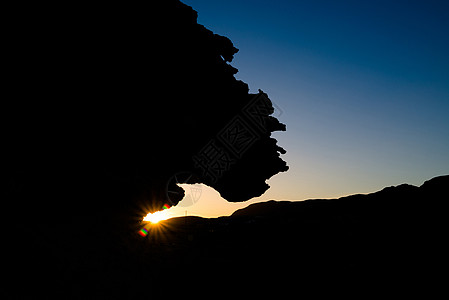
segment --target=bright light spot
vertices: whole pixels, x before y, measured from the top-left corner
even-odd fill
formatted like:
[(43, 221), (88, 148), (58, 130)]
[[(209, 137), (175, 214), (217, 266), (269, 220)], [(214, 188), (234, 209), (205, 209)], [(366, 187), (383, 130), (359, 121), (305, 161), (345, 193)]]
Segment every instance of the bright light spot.
[(171, 217), (169, 215), (166, 209), (161, 211), (159, 211), (152, 213), (148, 213), (146, 217), (142, 220), (144, 221), (148, 221), (154, 224), (155, 224), (162, 220), (165, 220)]

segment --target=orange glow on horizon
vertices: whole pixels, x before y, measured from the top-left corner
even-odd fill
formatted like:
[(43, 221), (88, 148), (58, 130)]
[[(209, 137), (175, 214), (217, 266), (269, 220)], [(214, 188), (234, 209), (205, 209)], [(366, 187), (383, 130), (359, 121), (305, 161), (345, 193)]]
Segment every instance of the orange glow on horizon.
[(167, 210), (163, 210), (161, 211), (157, 211), (153, 213), (149, 213), (144, 217), (143, 221), (148, 221), (154, 224), (156, 224), (160, 221), (165, 220), (171, 218), (171, 216), (169, 215)]

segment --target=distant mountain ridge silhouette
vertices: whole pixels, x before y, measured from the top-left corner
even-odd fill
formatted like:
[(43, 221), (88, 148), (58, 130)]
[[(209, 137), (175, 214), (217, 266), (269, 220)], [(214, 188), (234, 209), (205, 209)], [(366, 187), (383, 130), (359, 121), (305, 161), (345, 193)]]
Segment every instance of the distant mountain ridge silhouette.
[(449, 175), (445, 175), (436, 177), (426, 181), (419, 187), (413, 185), (405, 184), (394, 186), (386, 187), (379, 191), (367, 194), (356, 194), (342, 197), (335, 199), (310, 199), (302, 201), (278, 201), (272, 200), (265, 202), (251, 204), (244, 208), (236, 210), (230, 217), (253, 217), (257, 216), (272, 217), (302, 216), (310, 218), (310, 213), (319, 213), (326, 217), (326, 212), (332, 211), (336, 214), (354, 213), (358, 210), (361, 214), (363, 210), (371, 206), (371, 211), (364, 211), (371, 214), (379, 213), (379, 209), (383, 209), (383, 205), (394, 210), (402, 209), (405, 211), (412, 209), (417, 209), (426, 204), (433, 204), (439, 198), (447, 197), (449, 184)]

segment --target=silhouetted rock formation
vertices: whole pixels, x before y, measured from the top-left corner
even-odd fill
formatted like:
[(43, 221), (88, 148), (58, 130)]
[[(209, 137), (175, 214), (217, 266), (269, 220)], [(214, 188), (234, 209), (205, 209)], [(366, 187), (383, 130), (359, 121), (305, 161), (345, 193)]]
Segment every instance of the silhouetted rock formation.
[[(266, 179), (288, 168), (279, 155), (284, 152), (269, 135), (274, 130), (285, 130), (285, 126), (272, 116), (273, 106), (264, 92), (249, 94), (248, 86), (234, 77), (237, 70), (229, 64), (237, 50), (228, 38), (215, 34), (197, 23), (197, 12), (176, 0), (161, 0), (142, 5), (117, 3), (97, 4), (57, 4), (29, 3), (5, 7), (7, 34), (3, 51), (7, 65), (2, 67), (7, 76), (4, 86), (11, 88), (2, 101), (3, 122), (2, 143), (2, 198), (8, 206), (7, 221), (10, 226), (7, 244), (13, 249), (4, 256), (13, 258), (12, 269), (6, 271), (9, 277), (22, 281), (25, 273), (34, 280), (27, 291), (13, 291), (13, 297), (20, 298), (20, 292), (59, 298), (107, 298), (131, 299), (136, 295), (158, 295), (158, 288), (166, 284), (157, 273), (164, 269), (157, 249), (148, 250), (136, 233), (142, 217), (150, 211), (160, 210), (164, 204), (175, 205), (183, 198), (184, 191), (175, 184), (202, 182), (216, 188), (228, 201), (243, 201), (263, 193), (267, 188)], [(151, 283), (152, 290), (138, 288)]]
[(40, 212), (49, 218), (63, 213), (78, 215), (87, 211), (112, 210), (119, 212), (130, 210), (141, 216), (149, 210), (157, 210), (167, 203), (175, 206), (183, 196), (183, 191), (172, 179), (178, 174), (191, 173), (190, 182), (204, 182), (215, 188), (229, 201), (243, 201), (262, 194), (269, 186), (264, 181), (276, 173), (289, 169), (278, 154), (284, 152), (269, 135), (274, 130), (285, 130), (285, 126), (272, 117), (273, 106), (265, 93), (249, 94), (247, 85), (233, 77), (237, 70), (229, 64), (237, 50), (228, 38), (215, 34), (197, 23), (197, 12), (178, 1), (165, 0), (137, 6), (120, 4), (47, 7), (39, 3), (10, 9), (11, 29), (9, 84), (14, 91), (5, 108), (7, 128), (2, 141), (7, 146), (6, 163), (2, 171), (13, 186), (7, 188), (8, 196), (28, 207), (28, 211)]
[[(268, 188), (265, 179), (288, 168), (279, 155), (284, 152), (269, 135), (274, 130), (285, 130), (285, 126), (272, 117), (273, 107), (265, 93), (249, 94), (247, 85), (233, 78), (236, 70), (228, 64), (237, 50), (229, 39), (214, 34), (197, 23), (197, 13), (177, 0), (152, 1), (146, 7), (112, 3), (84, 6), (25, 4), (5, 10), (9, 41), (7, 42), (8, 78), (4, 84), (12, 90), (2, 102), (4, 118), (2, 179), (6, 184), (2, 189), (8, 225), (6, 243), (7, 277), (18, 280), (11, 287), (26, 282), (26, 287), (6, 294), (15, 298), (140, 299), (165, 296), (168, 285), (170, 294), (182, 294), (191, 286), (214, 292), (226, 281), (246, 286), (248, 278), (259, 280), (259, 287), (249, 290), (250, 294), (272, 291), (277, 297), (284, 288), (289, 297), (299, 284), (304, 292), (310, 283), (328, 286), (360, 284), (370, 272), (392, 279), (417, 272), (437, 263), (436, 240), (444, 241), (441, 204), (446, 194), (447, 177), (431, 180), (419, 188), (404, 186), (389, 188), (371, 195), (346, 197), (342, 199), (285, 204), (268, 203), (272, 206), (258, 217), (241, 211), (229, 218), (208, 219), (196, 218), (178, 218), (164, 222), (146, 240), (137, 234), (143, 213), (161, 208), (164, 203), (176, 204), (184, 195), (175, 182), (203, 182), (215, 188), (229, 201), (242, 201), (261, 194)], [(416, 248), (427, 245), (424, 260)], [(402, 255), (406, 252), (413, 255), (412, 263)], [(289, 281), (292, 270), (296, 276)], [(286, 213), (282, 206), (290, 207)]]

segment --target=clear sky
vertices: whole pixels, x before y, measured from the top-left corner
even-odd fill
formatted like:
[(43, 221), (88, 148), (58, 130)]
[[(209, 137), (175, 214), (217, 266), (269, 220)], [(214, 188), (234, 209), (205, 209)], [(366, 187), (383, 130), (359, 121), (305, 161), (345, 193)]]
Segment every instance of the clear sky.
[(255, 202), (276, 199), (302, 200), (310, 198), (331, 198), (357, 193), (367, 193), (379, 190), (386, 186), (408, 183), (418, 185), (435, 176), (449, 173), (449, 1), (381, 1), (321, 1), (279, 0), (275, 1), (251, 0), (183, 0), (185, 4), (192, 6), (199, 14), (198, 22), (214, 32), (229, 37), (239, 50), (231, 64), (240, 70), (236, 77), (248, 83), (252, 92), (262, 89), (280, 109), (275, 114), (287, 127), (287, 131), (273, 134), (279, 143), (288, 152), (283, 157), (291, 168), (288, 172), (278, 174), (268, 181), (271, 187), (263, 196), (244, 203), (229, 204), (214, 191), (204, 186), (200, 197), (194, 205), (178, 208), (172, 213), (182, 215), (186, 212), (207, 217), (231, 214), (236, 209)]

